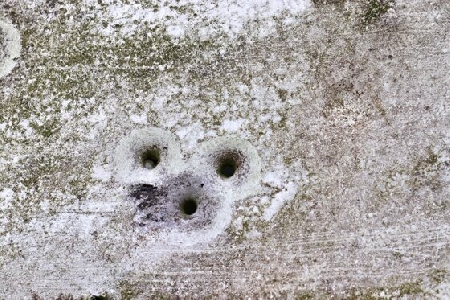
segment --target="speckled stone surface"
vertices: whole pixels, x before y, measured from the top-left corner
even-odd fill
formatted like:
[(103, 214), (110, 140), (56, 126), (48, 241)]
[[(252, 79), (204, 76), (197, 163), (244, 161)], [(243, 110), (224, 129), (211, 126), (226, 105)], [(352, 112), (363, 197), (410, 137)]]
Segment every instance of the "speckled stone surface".
[(199, 298), (223, 299), (428, 298), (450, 298), (450, 3), (446, 0), (303, 0), (200, 1), (104, 0), (62, 1), (54, 0), (0, 0), (0, 299), (76, 299), (95, 295), (104, 299)]

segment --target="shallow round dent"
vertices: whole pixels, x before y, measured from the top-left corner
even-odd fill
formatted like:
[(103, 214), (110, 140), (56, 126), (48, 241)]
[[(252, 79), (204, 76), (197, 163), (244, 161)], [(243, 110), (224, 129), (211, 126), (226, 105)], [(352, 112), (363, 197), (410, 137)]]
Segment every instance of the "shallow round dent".
[(165, 177), (170, 174), (178, 173), (182, 167), (182, 163), (179, 143), (173, 134), (167, 131), (153, 127), (137, 129), (131, 132), (120, 141), (114, 154), (115, 168), (116, 179), (121, 182), (128, 183), (146, 182)]
[(15, 27), (12, 23), (3, 19), (0, 19), (0, 78), (1, 78), (7, 75), (13, 70), (17, 63), (17, 59), (19, 58), (21, 49), (20, 37), (20, 33)]
[(222, 136), (224, 137), (215, 138), (201, 144), (191, 161), (192, 168), (199, 174), (204, 174), (204, 176), (214, 184), (220, 193), (228, 194), (234, 201), (256, 193), (261, 179), (261, 165), (260, 158), (255, 148), (247, 141), (235, 136)]

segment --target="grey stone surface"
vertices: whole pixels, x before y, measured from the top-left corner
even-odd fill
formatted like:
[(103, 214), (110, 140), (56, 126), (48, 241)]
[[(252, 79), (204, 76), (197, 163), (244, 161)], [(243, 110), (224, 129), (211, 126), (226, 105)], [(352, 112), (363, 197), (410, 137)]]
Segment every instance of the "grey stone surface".
[[(450, 88), (450, 1), (389, 0), (237, 1), (114, 1), (0, 0), (0, 18), (20, 31), (21, 52), (14, 68), (0, 79), (0, 299), (67, 299), (95, 295), (115, 299), (184, 298), (278, 298), (282, 299), (337, 298), (450, 298)], [(196, 218), (168, 208), (177, 225), (188, 224), (184, 229), (163, 224), (158, 230), (135, 222), (145, 214), (131, 195), (134, 184), (146, 184), (171, 189), (168, 194), (175, 200), (173, 189), (190, 190), (190, 186), (202, 184), (220, 200), (211, 206), (211, 222), (188, 223)], [(134, 131), (156, 127), (171, 133), (179, 153), (161, 157), (161, 166), (151, 171), (131, 162), (130, 176), (122, 176), (120, 143)], [(243, 162), (253, 162), (229, 180), (217, 173), (221, 152), (239, 151)], [(158, 205), (164, 206), (164, 193), (158, 196)]]

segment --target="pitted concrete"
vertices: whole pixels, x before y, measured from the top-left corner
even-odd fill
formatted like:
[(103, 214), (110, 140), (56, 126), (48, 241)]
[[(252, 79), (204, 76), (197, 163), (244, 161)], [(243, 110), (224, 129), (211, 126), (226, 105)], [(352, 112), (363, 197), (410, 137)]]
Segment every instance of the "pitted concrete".
[[(450, 3), (446, 1), (382, 1), (220, 1), (200, 3), (193, 1), (43, 1), (7, 0), (0, 2), (0, 18), (20, 32), (20, 55), (13, 60), (14, 65), (0, 81), (0, 299), (33, 298), (51, 299), (103, 295), (114, 299), (183, 298), (441, 298), (450, 297), (450, 183), (449, 37)], [(202, 174), (219, 182), (230, 203), (218, 228), (213, 234), (187, 226), (179, 240), (179, 231), (139, 229), (139, 203), (129, 198), (132, 184), (160, 184), (171, 189), (178, 184), (163, 180), (147, 183), (152, 168), (138, 170), (139, 179), (117, 164), (117, 149), (131, 132), (159, 128), (179, 149), (168, 170), (186, 170), (167, 177), (176, 179), (179, 174), (190, 174), (183, 185), (202, 183)], [(238, 179), (222, 182), (214, 164), (219, 155), (202, 155), (239, 148), (245, 142), (257, 153), (260, 175), (253, 176), (247, 189), (239, 190)], [(227, 144), (228, 135), (237, 138)]]

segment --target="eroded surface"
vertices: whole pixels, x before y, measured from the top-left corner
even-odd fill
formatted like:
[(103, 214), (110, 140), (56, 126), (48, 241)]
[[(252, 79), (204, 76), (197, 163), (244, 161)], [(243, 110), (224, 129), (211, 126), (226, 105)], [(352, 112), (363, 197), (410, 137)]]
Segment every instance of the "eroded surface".
[[(67, 1), (4, 0), (0, 4), (1, 13), (20, 31), (22, 48), (19, 66), (0, 80), (0, 270), (0, 297), (21, 298), (35, 294), (47, 299), (61, 294), (78, 296), (107, 293), (113, 297), (146, 299), (152, 296), (199, 296), (323, 297), (328, 296), (400, 297), (408, 295), (420, 298), (449, 295), (450, 242), (449, 199), (450, 164), (449, 69), (449, 1), (281, 1), (251, 2), (219, 1), (205, 5), (189, 1)], [(258, 152), (262, 168), (261, 191), (233, 203), (228, 211), (230, 218), (219, 235), (205, 242), (196, 240), (203, 234), (187, 235), (180, 244), (166, 243), (167, 236), (150, 235), (135, 229), (136, 201), (127, 201), (129, 186), (117, 180), (114, 160), (117, 143), (134, 129), (156, 127), (172, 132), (180, 144), (181, 161), (188, 161), (210, 140), (231, 134), (248, 141)]]

